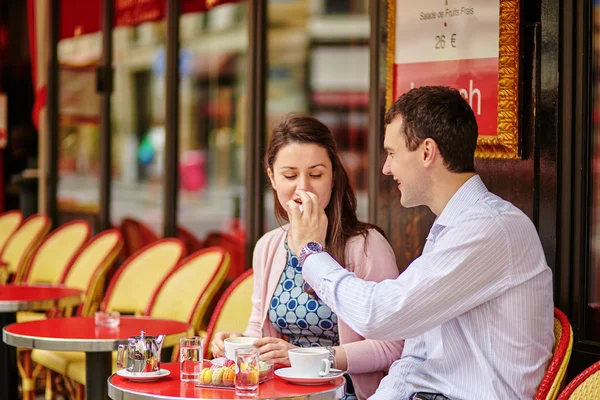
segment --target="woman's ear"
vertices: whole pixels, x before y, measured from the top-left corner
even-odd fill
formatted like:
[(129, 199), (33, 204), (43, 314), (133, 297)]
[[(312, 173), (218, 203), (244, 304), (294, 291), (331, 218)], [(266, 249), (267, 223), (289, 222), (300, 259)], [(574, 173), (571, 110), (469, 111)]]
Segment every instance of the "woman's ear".
[(272, 168), (268, 168), (267, 170), (267, 174), (269, 178), (271, 185), (273, 189), (276, 189), (276, 186), (273, 173), (271, 169)]

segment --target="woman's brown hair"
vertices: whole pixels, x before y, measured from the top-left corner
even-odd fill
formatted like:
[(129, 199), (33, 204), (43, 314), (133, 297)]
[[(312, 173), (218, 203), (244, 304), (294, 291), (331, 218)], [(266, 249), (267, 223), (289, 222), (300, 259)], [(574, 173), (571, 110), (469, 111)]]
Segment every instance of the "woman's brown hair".
[[(341, 265), (345, 267), (345, 250), (347, 241), (354, 236), (362, 235), (365, 239), (369, 229), (375, 229), (383, 234), (382, 230), (377, 226), (359, 221), (357, 217), (357, 203), (355, 194), (350, 184), (348, 176), (340, 159), (338, 149), (332, 134), (328, 127), (315, 118), (296, 114), (290, 114), (281, 121), (274, 129), (265, 156), (265, 168), (272, 171), (278, 152), (285, 146), (291, 143), (310, 144), (316, 144), (326, 150), (332, 164), (333, 176), (334, 183), (330, 201), (325, 210), (328, 220), (327, 233), (325, 247), (329, 254)], [(275, 218), (281, 224), (288, 221), (288, 214), (278, 200), (276, 192), (273, 188)]]

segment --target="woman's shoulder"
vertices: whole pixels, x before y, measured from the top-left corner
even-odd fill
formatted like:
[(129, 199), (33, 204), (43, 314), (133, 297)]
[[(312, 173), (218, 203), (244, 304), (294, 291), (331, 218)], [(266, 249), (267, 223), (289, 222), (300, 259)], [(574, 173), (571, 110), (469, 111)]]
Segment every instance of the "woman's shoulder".
[(284, 238), (287, 233), (289, 227), (289, 223), (281, 227), (278, 227), (270, 231), (265, 233), (256, 243), (255, 247), (255, 251), (260, 250), (265, 250), (270, 248), (274, 245), (279, 245)]
[(396, 259), (392, 247), (384, 236), (376, 229), (370, 228), (365, 235), (358, 235), (350, 239), (346, 246), (348, 269), (356, 273), (358, 277), (369, 280), (379, 281), (384, 279), (397, 277), (398, 271), (396, 264)]
[(374, 247), (379, 248), (383, 247), (392, 249), (389, 243), (382, 233), (377, 229), (373, 228), (369, 228), (365, 234), (359, 234), (349, 239), (347, 243), (347, 249), (352, 250), (357, 250), (366, 247), (369, 252), (371, 246), (376, 246)]

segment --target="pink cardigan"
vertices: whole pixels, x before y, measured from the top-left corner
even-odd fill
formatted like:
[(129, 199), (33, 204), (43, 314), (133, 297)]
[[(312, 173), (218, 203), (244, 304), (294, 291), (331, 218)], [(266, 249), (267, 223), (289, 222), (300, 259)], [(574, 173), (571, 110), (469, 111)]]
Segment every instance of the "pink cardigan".
[[(253, 257), (254, 281), (254, 289), (252, 297), (252, 312), (244, 335), (254, 337), (281, 337), (267, 318), (270, 301), (286, 265), (286, 251), (284, 245), (288, 225), (266, 233), (256, 244)], [(401, 357), (404, 341), (388, 341), (366, 340), (356, 333), (338, 318), (338, 324), (340, 342), (347, 354), (348, 369), (357, 394), (362, 398), (368, 397), (374, 394), (381, 380), (393, 362)], [(386, 239), (377, 230), (370, 230), (367, 236), (367, 244), (368, 258), (365, 253), (364, 238), (360, 235), (350, 240), (346, 247), (347, 269), (355, 273), (357, 277), (371, 281), (378, 281), (397, 278), (398, 274), (394, 253)]]

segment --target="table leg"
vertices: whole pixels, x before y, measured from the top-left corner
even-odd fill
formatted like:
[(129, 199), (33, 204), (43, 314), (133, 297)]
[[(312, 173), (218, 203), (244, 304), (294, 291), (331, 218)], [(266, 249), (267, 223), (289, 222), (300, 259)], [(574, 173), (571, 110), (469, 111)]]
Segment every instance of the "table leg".
[(109, 398), (107, 392), (107, 380), (112, 373), (112, 356), (111, 352), (88, 352), (86, 355), (86, 400), (108, 400)]
[[(3, 371), (0, 375), (0, 399), (18, 399), (18, 386), (19, 380), (17, 364), (17, 351), (16, 347), (10, 346), (4, 343), (4, 341), (0, 341), (0, 371)], [(0, 329), (8, 325), (16, 322), (16, 313), (0, 313)]]

